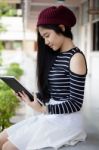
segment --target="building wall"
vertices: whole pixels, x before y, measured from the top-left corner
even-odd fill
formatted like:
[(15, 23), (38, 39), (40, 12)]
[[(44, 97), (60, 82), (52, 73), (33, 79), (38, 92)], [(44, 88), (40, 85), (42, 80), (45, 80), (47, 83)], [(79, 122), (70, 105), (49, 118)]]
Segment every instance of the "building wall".
[(6, 28), (6, 32), (2, 32), (0, 36), (0, 39), (3, 40), (23, 40), (23, 34), (24, 36), (23, 31), (23, 26), (22, 17), (2, 17), (1, 20), (0, 20), (5, 27)]
[[(82, 3), (80, 6), (81, 16), (80, 31), (79, 30), (81, 38), (80, 44), (81, 42), (81, 49), (84, 50), (87, 60), (88, 68), (88, 74), (93, 77), (95, 78), (96, 76), (98, 79), (99, 75), (98, 67), (99, 65), (99, 58), (98, 60), (99, 54), (99, 49), (95, 50), (93, 48), (93, 39), (94, 41), (93, 32), (93, 22), (95, 22), (99, 21), (99, 15), (96, 15), (88, 14), (88, 1), (86, 1), (84, 5)], [(99, 5), (99, 0), (98, 2), (98, 7)], [(82, 7), (84, 6), (85, 8)], [(97, 37), (98, 38), (99, 38), (99, 36)], [(82, 22), (83, 20), (83, 24)], [(96, 39), (98, 40), (99, 40), (99, 39)]]

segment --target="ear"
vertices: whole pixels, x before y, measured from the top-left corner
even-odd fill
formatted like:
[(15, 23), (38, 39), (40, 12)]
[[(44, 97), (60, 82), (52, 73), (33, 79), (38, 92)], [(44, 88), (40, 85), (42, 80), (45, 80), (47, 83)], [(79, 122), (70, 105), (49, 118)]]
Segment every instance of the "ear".
[(59, 26), (64, 33), (65, 30), (65, 26), (61, 24)]

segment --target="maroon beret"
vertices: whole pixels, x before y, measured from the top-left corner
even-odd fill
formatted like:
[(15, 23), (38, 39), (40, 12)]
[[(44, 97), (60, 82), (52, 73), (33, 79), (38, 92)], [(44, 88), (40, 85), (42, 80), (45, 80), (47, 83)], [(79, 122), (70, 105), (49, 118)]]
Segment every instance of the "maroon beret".
[(66, 26), (68, 28), (69, 28), (73, 27), (76, 23), (76, 18), (73, 12), (68, 8), (62, 5), (57, 7), (55, 6), (49, 7), (45, 9), (42, 11), (41, 12), (38, 17), (37, 26), (41, 25), (45, 25), (47, 24), (51, 25), (52, 24), (57, 25), (62, 24)]

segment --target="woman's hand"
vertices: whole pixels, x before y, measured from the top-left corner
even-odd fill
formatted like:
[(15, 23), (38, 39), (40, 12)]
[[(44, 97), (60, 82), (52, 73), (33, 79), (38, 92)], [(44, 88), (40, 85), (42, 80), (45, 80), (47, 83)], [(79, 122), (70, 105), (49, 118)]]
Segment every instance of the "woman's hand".
[(19, 100), (21, 99), (22, 100), (36, 111), (43, 113), (47, 112), (46, 111), (46, 105), (45, 107), (42, 103), (42, 105), (37, 101), (39, 101), (37, 97), (36, 98), (36, 94), (34, 94), (34, 98), (33, 96), (34, 101), (30, 101), (29, 96), (28, 98), (27, 93), (26, 95), (24, 91), (23, 91), (18, 93), (20, 95), (17, 97), (20, 97)]

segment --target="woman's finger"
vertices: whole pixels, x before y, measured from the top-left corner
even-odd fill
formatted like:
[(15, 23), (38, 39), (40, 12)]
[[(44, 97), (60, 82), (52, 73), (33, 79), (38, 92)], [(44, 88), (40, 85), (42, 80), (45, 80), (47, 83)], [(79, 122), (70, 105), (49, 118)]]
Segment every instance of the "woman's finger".
[(22, 92), (18, 92), (18, 94), (21, 98), (24, 97), (23, 93)]
[(23, 91), (22, 90), (21, 94), (23, 101), (24, 101), (29, 104), (30, 102), (30, 100), (26, 93)]
[(34, 99), (34, 101), (36, 101), (36, 97), (37, 98), (35, 93), (33, 93)]
[(34, 102), (39, 103), (40, 105), (44, 105), (43, 104), (37, 97), (36, 93), (34, 93)]
[(17, 97), (19, 101), (23, 101), (22, 100), (19, 94), (18, 93), (14, 93), (16, 97)]
[(36, 93), (34, 93), (34, 102), (38, 102), (38, 100), (36, 99), (38, 99), (36, 95)]

